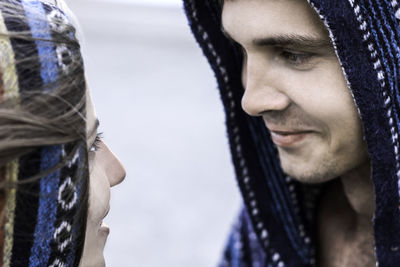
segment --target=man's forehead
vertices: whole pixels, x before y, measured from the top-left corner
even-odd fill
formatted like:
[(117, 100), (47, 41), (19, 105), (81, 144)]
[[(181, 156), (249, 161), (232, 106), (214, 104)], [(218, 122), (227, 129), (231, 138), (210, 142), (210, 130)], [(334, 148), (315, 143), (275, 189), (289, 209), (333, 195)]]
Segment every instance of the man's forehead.
[(301, 39), (314, 40), (323, 40), (325, 44), (330, 41), (328, 32), (324, 24), (316, 13), (305, 0), (239, 0), (225, 0), (222, 15), (222, 28), (224, 32), (233, 39), (239, 42), (254, 43), (254, 40), (261, 40), (278, 36), (297, 36)]

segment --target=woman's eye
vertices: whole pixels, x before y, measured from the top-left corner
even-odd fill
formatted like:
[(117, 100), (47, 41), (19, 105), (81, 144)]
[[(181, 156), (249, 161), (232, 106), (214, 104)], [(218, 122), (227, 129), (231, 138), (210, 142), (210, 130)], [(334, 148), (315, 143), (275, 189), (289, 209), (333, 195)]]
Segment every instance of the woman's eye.
[(312, 57), (312, 55), (311, 54), (301, 53), (296, 53), (288, 51), (282, 51), (281, 53), (281, 57), (288, 63), (297, 66), (308, 63)]
[(100, 144), (102, 141), (102, 133), (98, 133), (96, 136), (95, 140), (94, 141), (89, 150), (89, 152), (96, 152), (99, 148)]

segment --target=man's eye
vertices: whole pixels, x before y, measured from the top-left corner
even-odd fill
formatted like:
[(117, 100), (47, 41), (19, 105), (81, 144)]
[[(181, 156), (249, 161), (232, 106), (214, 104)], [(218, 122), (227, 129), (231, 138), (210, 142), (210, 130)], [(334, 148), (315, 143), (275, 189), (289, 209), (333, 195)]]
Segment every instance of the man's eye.
[(296, 53), (288, 51), (282, 51), (281, 53), (281, 57), (288, 63), (296, 66), (308, 63), (312, 57), (312, 55), (310, 54), (300, 53)]

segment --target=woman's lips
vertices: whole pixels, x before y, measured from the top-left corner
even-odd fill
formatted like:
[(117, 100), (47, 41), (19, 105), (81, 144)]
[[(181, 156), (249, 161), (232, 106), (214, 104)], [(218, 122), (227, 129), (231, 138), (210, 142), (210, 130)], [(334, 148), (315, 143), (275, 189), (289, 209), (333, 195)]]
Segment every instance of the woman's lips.
[[(104, 222), (102, 219), (100, 222), (100, 226), (99, 231), (107, 235), (109, 234), (110, 230), (109, 226), (105, 223)], [(110, 210), (110, 206), (109, 205), (105, 212), (105, 216), (104, 214), (103, 219), (107, 216)]]
[(106, 223), (102, 222), (99, 231), (105, 234), (106, 235), (108, 235), (110, 233), (110, 229), (108, 225)]
[(304, 139), (307, 135), (311, 133), (310, 131), (287, 132), (280, 131), (271, 131), (271, 134), (272, 140), (277, 146), (282, 147), (291, 147), (295, 145)]

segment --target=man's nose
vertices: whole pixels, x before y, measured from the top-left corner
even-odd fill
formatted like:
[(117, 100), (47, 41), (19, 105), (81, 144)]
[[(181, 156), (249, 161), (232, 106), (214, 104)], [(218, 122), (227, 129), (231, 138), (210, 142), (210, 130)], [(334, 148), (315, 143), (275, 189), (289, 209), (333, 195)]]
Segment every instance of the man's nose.
[(265, 70), (269, 67), (258, 64), (258, 65), (253, 66), (249, 60), (246, 69), (246, 74), (242, 76), (246, 80), (242, 82), (245, 86), (245, 91), (242, 100), (242, 109), (251, 116), (260, 116), (262, 113), (270, 111), (277, 111), (286, 109), (290, 104), (290, 98), (285, 94), (285, 90), (280, 87), (280, 83), (276, 76), (271, 71)]

